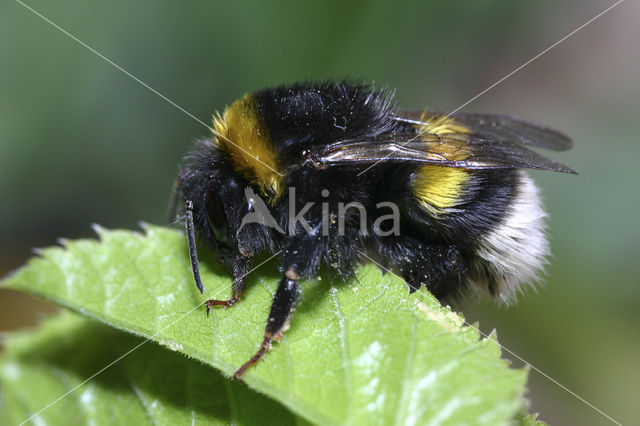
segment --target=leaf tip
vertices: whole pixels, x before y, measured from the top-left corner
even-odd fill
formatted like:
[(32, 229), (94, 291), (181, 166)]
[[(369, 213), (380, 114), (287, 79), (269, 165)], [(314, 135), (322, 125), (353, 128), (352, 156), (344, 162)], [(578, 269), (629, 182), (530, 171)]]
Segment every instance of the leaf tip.
[(142, 221), (138, 221), (138, 225), (144, 232), (148, 234), (149, 233), (151, 229), (151, 225), (147, 222), (140, 220)]
[(498, 341), (497, 331), (494, 327), (486, 337), (487, 339), (492, 340), (496, 342)]
[(100, 225), (96, 223), (93, 223), (90, 225), (92, 229), (98, 236), (98, 237), (102, 238), (102, 237), (106, 231), (106, 229)]

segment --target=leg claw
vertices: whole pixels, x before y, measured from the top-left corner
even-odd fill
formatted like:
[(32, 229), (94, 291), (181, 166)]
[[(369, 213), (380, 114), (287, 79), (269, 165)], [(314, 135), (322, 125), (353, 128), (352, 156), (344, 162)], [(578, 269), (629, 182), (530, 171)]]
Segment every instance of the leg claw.
[(213, 307), (218, 306), (230, 307), (235, 305), (237, 303), (238, 299), (239, 298), (232, 297), (231, 299), (225, 300), (219, 300), (213, 299), (205, 301), (205, 305), (207, 310), (207, 316), (209, 316), (210, 309)]

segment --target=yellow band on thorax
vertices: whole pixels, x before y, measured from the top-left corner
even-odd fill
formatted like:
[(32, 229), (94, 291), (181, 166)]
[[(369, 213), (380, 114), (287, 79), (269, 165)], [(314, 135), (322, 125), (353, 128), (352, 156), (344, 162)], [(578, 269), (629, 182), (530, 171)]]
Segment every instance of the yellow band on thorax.
[(277, 153), (271, 142), (267, 133), (263, 127), (254, 103), (250, 95), (246, 95), (226, 108), (223, 114), (214, 116), (214, 127), (216, 134), (216, 144), (230, 156), (233, 166), (237, 172), (258, 186), (263, 195), (271, 197), (277, 196), (281, 191), (282, 175), (280, 171)]

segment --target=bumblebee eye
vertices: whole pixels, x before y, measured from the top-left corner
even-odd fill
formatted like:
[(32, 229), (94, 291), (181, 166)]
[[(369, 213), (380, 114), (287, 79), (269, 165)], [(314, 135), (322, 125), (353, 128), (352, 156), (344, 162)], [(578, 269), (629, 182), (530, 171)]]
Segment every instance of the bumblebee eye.
[(227, 241), (228, 226), (222, 202), (217, 192), (211, 191), (209, 194), (207, 201), (207, 213), (209, 224), (215, 235), (217, 240), (222, 241)]

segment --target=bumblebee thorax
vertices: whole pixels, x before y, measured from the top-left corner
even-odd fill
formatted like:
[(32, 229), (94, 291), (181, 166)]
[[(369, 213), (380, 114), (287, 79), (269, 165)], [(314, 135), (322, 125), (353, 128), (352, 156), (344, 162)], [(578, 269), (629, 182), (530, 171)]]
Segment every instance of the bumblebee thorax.
[(273, 145), (258, 113), (254, 101), (250, 95), (246, 95), (225, 109), (222, 115), (218, 114), (214, 115), (215, 144), (227, 155), (236, 171), (241, 175), (257, 186), (263, 195), (280, 194), (283, 175), (280, 170), (277, 152)]

